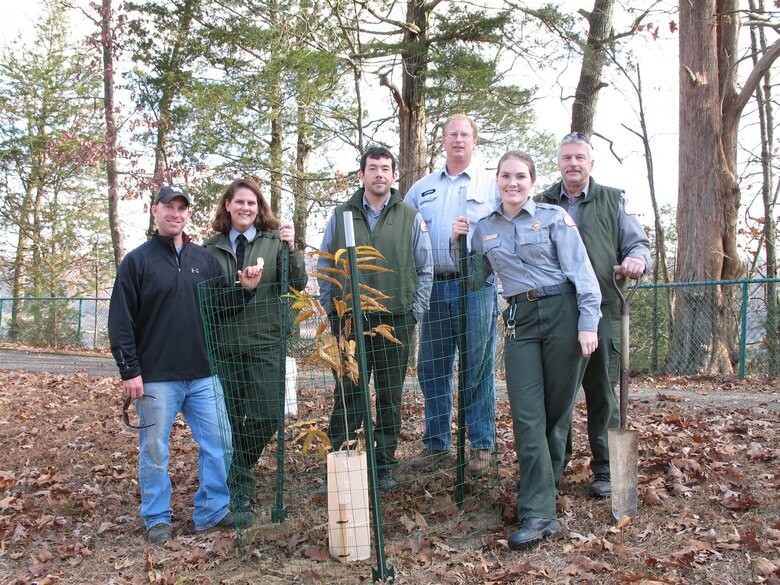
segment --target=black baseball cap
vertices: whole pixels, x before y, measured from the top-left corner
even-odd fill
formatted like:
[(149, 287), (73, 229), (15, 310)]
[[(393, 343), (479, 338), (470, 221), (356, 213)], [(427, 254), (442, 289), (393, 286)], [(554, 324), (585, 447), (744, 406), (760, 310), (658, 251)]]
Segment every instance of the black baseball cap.
[(182, 188), (170, 186), (163, 186), (155, 197), (154, 202), (155, 205), (159, 203), (167, 204), (175, 198), (178, 197), (182, 197), (190, 207), (192, 203), (190, 197), (186, 191)]

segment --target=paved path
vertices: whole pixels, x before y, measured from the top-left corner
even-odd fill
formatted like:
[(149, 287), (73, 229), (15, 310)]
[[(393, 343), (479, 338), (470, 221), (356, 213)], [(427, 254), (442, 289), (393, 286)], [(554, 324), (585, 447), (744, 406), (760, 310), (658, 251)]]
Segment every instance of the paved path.
[(56, 374), (64, 374), (85, 371), (88, 375), (106, 377), (119, 375), (113, 358), (91, 355), (30, 351), (18, 349), (0, 349), (0, 369), (11, 370), (22, 370), (34, 372), (46, 372)]
[[(765, 408), (774, 411), (780, 411), (780, 388), (772, 392), (752, 390), (749, 386), (735, 390), (725, 390), (714, 386), (710, 389), (677, 387), (661, 388), (637, 385), (629, 386), (630, 400), (645, 404), (664, 404), (668, 406), (675, 404), (682, 410), (689, 408), (711, 407), (728, 409)], [(0, 348), (0, 370), (21, 370), (62, 374), (73, 373), (83, 371), (90, 375), (102, 377), (112, 377), (118, 375), (113, 358), (91, 355), (29, 351), (25, 350)], [(405, 386), (409, 392), (420, 392), (416, 377), (408, 376)], [(498, 380), (497, 385), (497, 396), (499, 400), (506, 400), (506, 387), (503, 380)], [(577, 401), (585, 401), (581, 391)]]

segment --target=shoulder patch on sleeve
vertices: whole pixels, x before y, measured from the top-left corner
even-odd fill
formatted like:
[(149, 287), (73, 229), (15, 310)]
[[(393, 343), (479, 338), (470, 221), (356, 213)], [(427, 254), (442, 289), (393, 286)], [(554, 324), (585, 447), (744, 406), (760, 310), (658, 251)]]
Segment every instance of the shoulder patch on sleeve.
[(420, 223), (420, 231), (423, 233), (427, 233), (428, 231), (427, 224), (425, 220), (421, 218)]
[(565, 224), (569, 227), (576, 227), (576, 224), (571, 216), (567, 213), (565, 213), (564, 216), (563, 220)]
[(624, 205), (624, 213), (627, 215), (637, 215), (637, 213), (634, 209), (630, 203), (626, 198)]

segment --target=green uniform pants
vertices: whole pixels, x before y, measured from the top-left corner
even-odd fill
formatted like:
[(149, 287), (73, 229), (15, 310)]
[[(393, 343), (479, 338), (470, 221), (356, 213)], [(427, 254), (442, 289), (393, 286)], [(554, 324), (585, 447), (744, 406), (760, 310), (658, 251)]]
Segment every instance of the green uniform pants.
[[(520, 479), (518, 483), (518, 516), (520, 520), (529, 517), (556, 518), (556, 493), (564, 467), (566, 440), (570, 429), (573, 403), (584, 373), (585, 363), (577, 337), (579, 313), (573, 293), (516, 304), (514, 337), (509, 331), (505, 341), (505, 361), (507, 388), (512, 416), (516, 450), (520, 468)], [(504, 312), (505, 323), (511, 309), (511, 305)]]
[[(588, 436), (592, 455), (590, 467), (594, 474), (610, 473), (608, 437), (608, 429), (619, 427), (619, 409), (615, 389), (619, 381), (620, 339), (620, 306), (618, 300), (611, 303), (601, 305), (602, 316), (598, 328), (598, 349), (590, 356), (582, 384), (586, 399)], [(567, 440), (566, 465), (573, 452), (571, 429)]]
[(282, 377), (279, 360), (279, 345), (262, 348), (256, 347), (249, 353), (231, 355), (220, 359), (219, 376), (224, 389), (227, 411), (232, 431), (233, 454), (228, 476), (228, 485), (232, 497), (254, 497), (256, 484), (252, 469), (259, 459), (265, 446), (269, 443), (277, 430), (279, 419), (283, 412), (284, 381)]
[[(395, 456), (401, 425), (401, 402), (404, 382), (410, 354), (410, 339), (416, 323), (412, 312), (402, 315), (364, 315), (364, 333), (382, 323), (394, 327), (393, 334), (401, 343), (397, 344), (379, 335), (365, 336), (368, 377), (373, 371), (376, 405), (376, 420), (374, 428), (376, 463), (378, 469), (395, 468), (398, 463)], [(334, 389), (334, 407), (330, 419), (328, 434), (333, 449), (338, 450), (345, 441), (355, 439), (355, 432), (364, 422), (364, 398), (358, 385), (353, 384), (349, 376), (343, 376), (341, 385), (337, 384)], [(336, 335), (338, 323), (334, 319), (331, 324)]]

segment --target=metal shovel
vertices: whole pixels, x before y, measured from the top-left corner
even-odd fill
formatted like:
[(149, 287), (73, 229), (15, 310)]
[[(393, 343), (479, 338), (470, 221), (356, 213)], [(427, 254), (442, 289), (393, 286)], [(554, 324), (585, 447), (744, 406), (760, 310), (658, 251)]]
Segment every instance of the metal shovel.
[(629, 322), (630, 302), (639, 285), (639, 278), (624, 296), (616, 278), (621, 272), (621, 266), (613, 266), (613, 283), (621, 302), (620, 391), (620, 428), (608, 429), (608, 438), (610, 461), (612, 514), (616, 520), (620, 520), (623, 516), (634, 517), (637, 512), (638, 472), (638, 447), (639, 431), (626, 429), (627, 415), (629, 365)]

